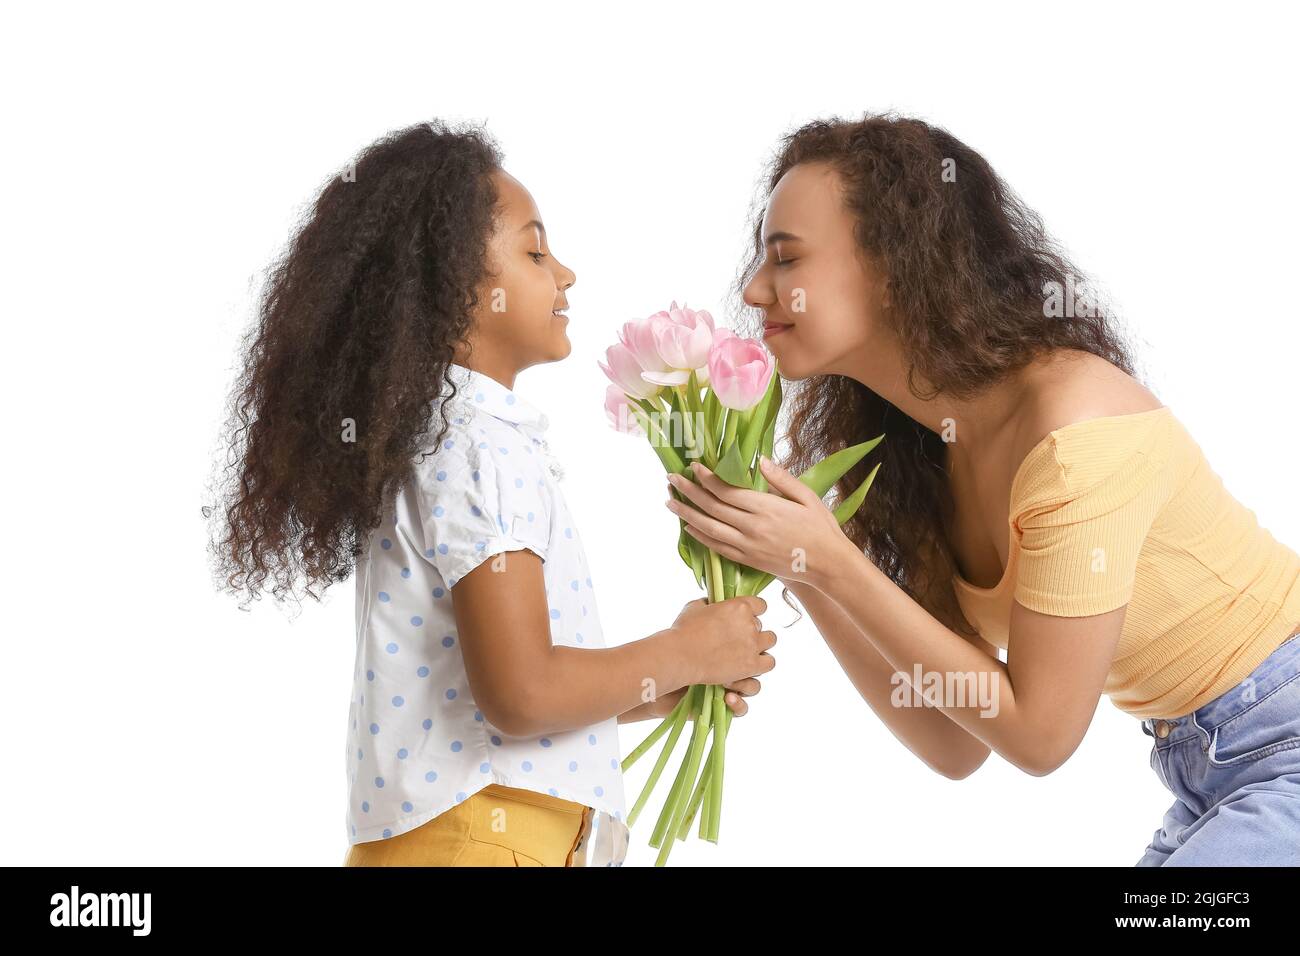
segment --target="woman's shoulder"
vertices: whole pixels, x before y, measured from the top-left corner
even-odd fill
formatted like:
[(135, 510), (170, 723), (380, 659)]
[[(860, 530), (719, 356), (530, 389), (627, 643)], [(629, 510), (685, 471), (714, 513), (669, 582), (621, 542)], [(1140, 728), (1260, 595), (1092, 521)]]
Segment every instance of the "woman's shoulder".
[(1174, 414), (1154, 393), (1103, 358), (1086, 354), (1044, 366), (1029, 386), (1017, 432), (1017, 449), (1023, 460), (1018, 477), (1023, 491), (1044, 490), (1053, 483), (1077, 490), (1131, 466), (1135, 456), (1160, 457)]

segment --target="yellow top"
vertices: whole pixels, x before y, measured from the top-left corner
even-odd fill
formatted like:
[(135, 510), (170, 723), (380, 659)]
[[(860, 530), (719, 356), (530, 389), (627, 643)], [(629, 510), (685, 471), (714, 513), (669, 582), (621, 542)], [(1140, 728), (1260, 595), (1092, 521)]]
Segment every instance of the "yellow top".
[(1255, 514), (1230, 495), (1197, 444), (1167, 406), (1147, 411), (1080, 421), (1051, 432), (1024, 458), (1011, 485), (1010, 549), (1003, 579), (993, 588), (979, 588), (955, 575), (955, 592), (964, 615), (986, 641), (1006, 649), (1012, 598), (1026, 607), (1049, 615), (1073, 617), (1099, 614), (1128, 604), (1121, 635), (1104, 688), (1115, 706), (1137, 717), (1178, 717), (1194, 711), (1239, 683), (1300, 625), (1300, 556), (1259, 525)]

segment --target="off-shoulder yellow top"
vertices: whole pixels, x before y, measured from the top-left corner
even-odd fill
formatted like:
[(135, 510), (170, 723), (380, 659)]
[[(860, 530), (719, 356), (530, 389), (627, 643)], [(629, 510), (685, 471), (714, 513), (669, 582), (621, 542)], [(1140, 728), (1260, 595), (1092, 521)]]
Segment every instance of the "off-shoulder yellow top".
[(1057, 616), (1090, 616), (1128, 605), (1120, 639), (1103, 689), (1115, 706), (1135, 716), (1172, 718), (1190, 713), (1240, 682), (1300, 625), (1300, 556), (1259, 525), (1255, 514), (1232, 497), (1169, 405), (1154, 410), (1080, 421), (1052, 431), (1025, 457), (1012, 482), (1010, 509), (1010, 548), (1003, 578), (995, 588), (978, 588), (956, 574), (953, 584), (963, 613), (984, 639), (1005, 650), (1013, 598), (1029, 609)]

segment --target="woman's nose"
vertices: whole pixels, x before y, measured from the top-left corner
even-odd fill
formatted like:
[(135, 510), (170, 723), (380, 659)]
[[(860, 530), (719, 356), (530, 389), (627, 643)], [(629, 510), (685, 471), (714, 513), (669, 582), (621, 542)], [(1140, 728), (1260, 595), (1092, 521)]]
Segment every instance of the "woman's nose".
[(771, 304), (773, 300), (770, 286), (762, 277), (761, 270), (746, 284), (742, 292), (742, 299), (749, 307), (760, 308)]

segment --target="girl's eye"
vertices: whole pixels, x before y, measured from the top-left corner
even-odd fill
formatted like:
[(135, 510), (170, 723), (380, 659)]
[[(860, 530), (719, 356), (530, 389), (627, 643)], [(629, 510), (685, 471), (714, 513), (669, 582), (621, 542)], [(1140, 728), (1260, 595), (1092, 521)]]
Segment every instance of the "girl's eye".
[(527, 253), (535, 260), (533, 261), (540, 263), (547, 255), (543, 252), (531, 252)]
[(777, 259), (775, 264), (779, 267), (787, 266), (791, 264), (797, 260), (790, 258), (785, 259)]

